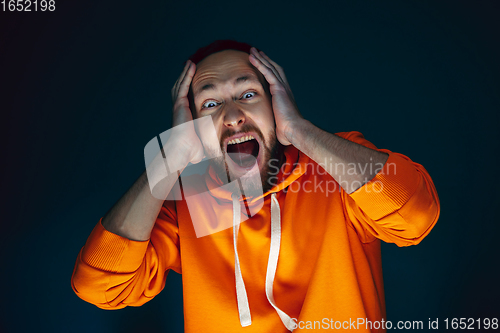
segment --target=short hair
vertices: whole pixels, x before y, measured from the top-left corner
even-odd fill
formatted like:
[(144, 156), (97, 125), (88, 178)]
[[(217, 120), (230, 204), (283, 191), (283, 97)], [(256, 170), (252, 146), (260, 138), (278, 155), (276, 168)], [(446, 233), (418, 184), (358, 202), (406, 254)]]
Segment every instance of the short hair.
[[(234, 40), (217, 40), (205, 46), (200, 48), (193, 54), (189, 58), (193, 63), (197, 64), (210, 55), (219, 52), (227, 50), (235, 50), (244, 52), (250, 54), (251, 45), (243, 42), (239, 42)], [(190, 86), (188, 96), (189, 102), (193, 117), (194, 119), (196, 114), (194, 104), (194, 95), (192, 90)], [(265, 82), (263, 83), (265, 91), (270, 95), (268, 83), (264, 80)], [(259, 52), (260, 50), (254, 46)]]
[(189, 61), (190, 60), (196, 64), (197, 64), (210, 55), (219, 52), (226, 50), (235, 50), (245, 52), (250, 54), (250, 49), (252, 46), (246, 43), (233, 40), (217, 40), (205, 46), (198, 49), (194, 54), (189, 57)]

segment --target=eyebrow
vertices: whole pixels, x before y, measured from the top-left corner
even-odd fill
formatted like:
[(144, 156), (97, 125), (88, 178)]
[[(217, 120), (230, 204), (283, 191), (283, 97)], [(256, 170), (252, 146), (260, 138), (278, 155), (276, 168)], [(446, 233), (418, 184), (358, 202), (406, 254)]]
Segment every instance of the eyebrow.
[[(260, 82), (257, 78), (252, 75), (247, 75), (239, 77), (233, 81), (233, 85), (235, 86), (244, 82), (251, 81)], [(214, 85), (216, 84), (210, 83), (202, 86), (197, 92), (198, 94), (204, 91), (211, 90), (215, 90), (216, 86)]]

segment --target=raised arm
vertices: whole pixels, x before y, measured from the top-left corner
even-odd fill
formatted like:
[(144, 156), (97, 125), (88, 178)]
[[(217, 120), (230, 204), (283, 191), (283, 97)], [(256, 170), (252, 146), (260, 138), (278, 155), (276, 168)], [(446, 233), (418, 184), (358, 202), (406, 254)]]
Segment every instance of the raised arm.
[[(72, 289), (82, 299), (103, 309), (118, 309), (129, 305), (139, 306), (151, 299), (163, 289), (167, 273), (171, 269), (181, 272), (177, 218), (174, 202), (165, 200), (178, 178), (178, 174), (190, 163), (198, 163), (203, 157), (203, 149), (194, 127), (188, 100), (188, 90), (195, 71), (195, 65), (188, 61), (181, 75), (172, 89), (173, 111), (173, 131), (168, 140), (163, 146), (165, 159), (159, 151), (145, 171), (129, 189), (97, 224), (78, 255), (71, 280)], [(154, 179), (156, 185), (152, 191), (149, 183)], [(166, 171), (166, 164), (172, 172)]]
[[(195, 71), (195, 64), (189, 61), (172, 89), (173, 111), (173, 127), (184, 123), (183, 130), (170, 136), (168, 141), (163, 147), (166, 161), (171, 165), (176, 165), (177, 172), (171, 172), (158, 184), (159, 188), (153, 197), (148, 182), (148, 176), (146, 171), (140, 176), (132, 186), (105, 215), (102, 220), (102, 225), (109, 231), (132, 240), (142, 241), (148, 239), (163, 202), (173, 187), (180, 173), (189, 163), (198, 163), (203, 157), (203, 148), (194, 129), (193, 120), (189, 106), (188, 93), (190, 84)], [(150, 173), (161, 173), (165, 167), (165, 162), (160, 151), (149, 166)]]
[(358, 131), (337, 135), (326, 132), (304, 119), (300, 115), (283, 69), (262, 52), (252, 49), (249, 60), (264, 76), (269, 83), (278, 139), (284, 145), (292, 144), (326, 170), (344, 190), (342, 194), (347, 216), (363, 241), (368, 242), (375, 238), (405, 246), (419, 243), (430, 231), (438, 219), (440, 210), (438, 197), (433, 183), (428, 173), (420, 164), (412, 162), (408, 157), (382, 149), (378, 149), (364, 138)]

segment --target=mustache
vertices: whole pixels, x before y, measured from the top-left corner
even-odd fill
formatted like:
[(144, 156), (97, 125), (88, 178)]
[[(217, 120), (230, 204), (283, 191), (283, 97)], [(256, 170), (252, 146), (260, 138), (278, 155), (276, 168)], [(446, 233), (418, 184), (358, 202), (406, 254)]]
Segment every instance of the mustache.
[(222, 152), (224, 149), (224, 141), (228, 138), (234, 135), (242, 133), (255, 132), (260, 138), (265, 145), (266, 143), (265, 139), (259, 128), (251, 124), (244, 124), (241, 128), (241, 129), (237, 131), (230, 129), (226, 130), (222, 135), (220, 141), (220, 145)]

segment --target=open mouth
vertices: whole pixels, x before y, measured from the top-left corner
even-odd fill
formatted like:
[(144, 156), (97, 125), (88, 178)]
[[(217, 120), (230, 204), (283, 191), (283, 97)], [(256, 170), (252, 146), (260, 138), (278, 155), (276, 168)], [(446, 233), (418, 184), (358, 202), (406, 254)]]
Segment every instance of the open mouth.
[(252, 167), (255, 163), (259, 154), (260, 145), (257, 139), (251, 134), (247, 134), (234, 139), (227, 141), (227, 152), (230, 157), (235, 164), (242, 168), (247, 168)]

